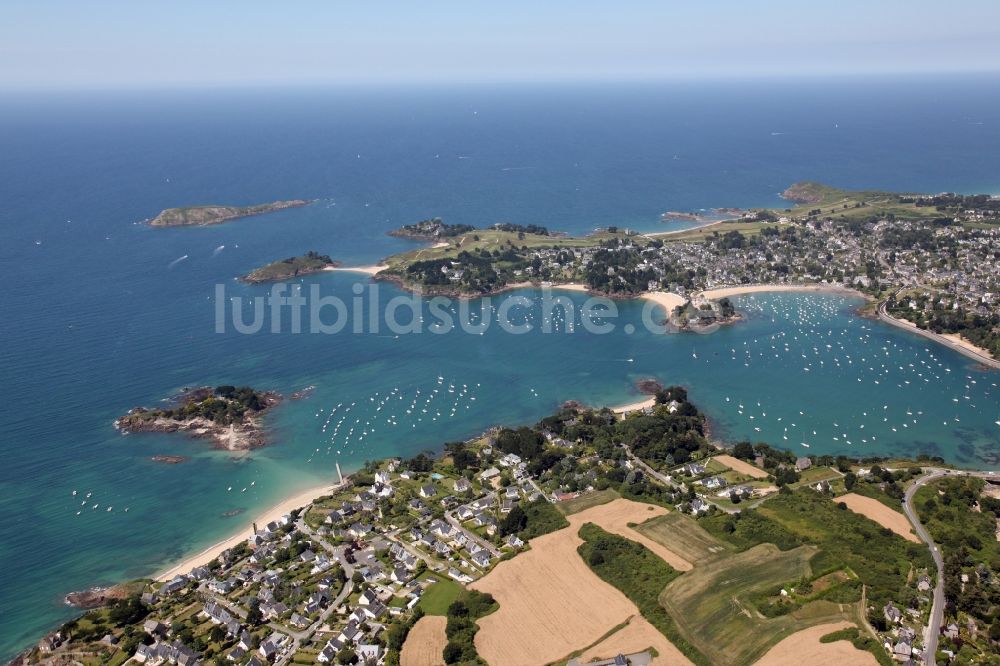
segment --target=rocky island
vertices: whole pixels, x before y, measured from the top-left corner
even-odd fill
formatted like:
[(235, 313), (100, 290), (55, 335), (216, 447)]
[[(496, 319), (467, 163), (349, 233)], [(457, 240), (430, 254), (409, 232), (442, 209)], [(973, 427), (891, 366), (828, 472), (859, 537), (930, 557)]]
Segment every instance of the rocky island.
[(172, 407), (151, 409), (143, 407), (136, 407), (115, 421), (115, 427), (124, 434), (135, 432), (184, 432), (194, 437), (213, 440), (218, 448), (234, 451), (243, 451), (261, 447), (266, 444), (263, 427), (263, 416), (266, 411), (280, 402), (281, 396), (276, 393), (258, 391), (249, 387), (228, 386), (204, 387), (186, 390), (176, 398)]
[(314, 251), (310, 251), (303, 255), (273, 262), (263, 267), (259, 268), (240, 278), (242, 282), (257, 283), (286, 280), (330, 269), (339, 266), (340, 262), (333, 261), (329, 256)]
[(162, 211), (148, 223), (151, 227), (204, 226), (218, 224), (245, 217), (260, 215), (286, 209), (309, 205), (313, 201), (297, 199), (241, 207), (237, 206), (230, 206), (212, 205), (170, 208)]
[(729, 298), (711, 299), (700, 297), (688, 300), (686, 304), (675, 307), (668, 318), (667, 322), (670, 327), (679, 331), (711, 332), (720, 326), (732, 323), (741, 318)]

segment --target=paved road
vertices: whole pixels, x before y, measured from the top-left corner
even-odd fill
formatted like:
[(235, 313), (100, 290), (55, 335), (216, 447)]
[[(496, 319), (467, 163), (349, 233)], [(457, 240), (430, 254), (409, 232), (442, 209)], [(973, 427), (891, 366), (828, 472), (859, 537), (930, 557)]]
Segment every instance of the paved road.
[(274, 666), (283, 666), (289, 662), (304, 641), (310, 640), (318, 629), (325, 624), (330, 615), (346, 600), (353, 590), (353, 583), (351, 579), (355, 569), (347, 560), (345, 556), (346, 546), (339, 546), (335, 547), (316, 533), (300, 518), (296, 523), (296, 528), (317, 543), (337, 560), (343, 569), (346, 577), (346, 582), (340, 593), (322, 612), (317, 620), (308, 627), (301, 631), (295, 631), (283, 625), (272, 622), (268, 626), (275, 630), (290, 635), (292, 639), (292, 645), (284, 651)]
[(458, 520), (453, 511), (446, 511), (444, 515), (447, 522), (455, 529), (463, 533), (469, 541), (473, 542), (490, 552), (493, 557), (498, 558), (502, 556), (502, 552), (490, 543), (482, 539), (472, 532), (463, 527), (462, 523)]
[(929, 621), (924, 639), (925, 649), (925, 663), (936, 666), (936, 654), (941, 625), (943, 621), (944, 599), (943, 585), (944, 579), (944, 571), (943, 558), (940, 550), (934, 542), (918, 518), (912, 504), (913, 497), (919, 488), (927, 483), (940, 478), (946, 475), (945, 471), (937, 470), (920, 478), (907, 489), (903, 501), (903, 508), (906, 515), (913, 525), (917, 535), (929, 547), (937, 569), (937, 583), (934, 590), (932, 607)]
[(907, 489), (903, 502), (904, 511), (914, 527), (918, 537), (928, 545), (938, 571), (937, 584), (934, 591), (932, 609), (925, 639), (926, 664), (936, 665), (936, 653), (943, 617), (945, 601), (943, 589), (944, 579), (942, 551), (933, 541), (920, 521), (912, 504), (913, 497), (920, 487), (934, 480), (949, 476), (970, 476), (997, 481), (998, 476), (990, 472), (956, 470), (924, 467), (927, 474), (923, 476)]

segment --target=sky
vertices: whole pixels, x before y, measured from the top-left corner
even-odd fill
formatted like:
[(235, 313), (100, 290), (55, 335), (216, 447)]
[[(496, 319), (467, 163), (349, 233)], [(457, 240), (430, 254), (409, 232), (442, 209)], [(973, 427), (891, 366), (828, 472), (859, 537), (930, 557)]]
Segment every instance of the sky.
[(1000, 3), (995, 0), (840, 0), (823, 2), (774, 0), (546, 0), (493, 2), (444, 0), (297, 0), (293, 2), (246, 0), (3, 0), (0, 4), (0, 88), (156, 87), (276, 84), (630, 80), (1000, 71)]

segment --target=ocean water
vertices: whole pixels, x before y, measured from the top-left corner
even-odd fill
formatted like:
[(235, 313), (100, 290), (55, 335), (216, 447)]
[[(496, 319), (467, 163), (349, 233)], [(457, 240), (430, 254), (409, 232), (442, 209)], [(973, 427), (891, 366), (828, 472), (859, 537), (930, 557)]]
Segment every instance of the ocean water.
[[(709, 335), (651, 335), (640, 326), (642, 303), (621, 303), (617, 332), (510, 335), (492, 327), (487, 333), (323, 335), (215, 333), (215, 286), (222, 283), (230, 296), (263, 296), (268, 287), (237, 284), (233, 278), (276, 258), (317, 249), (347, 263), (369, 263), (415, 244), (384, 235), (391, 228), (431, 216), (482, 226), (505, 220), (577, 233), (612, 224), (648, 231), (674, 228), (658, 220), (662, 211), (780, 204), (777, 193), (796, 180), (814, 179), (840, 186), (926, 191), (1000, 192), (1000, 80), (972, 77), (940, 81), (880, 80), (751, 84), (308, 91), (295, 90), (0, 94), (0, 371), (5, 395), (0, 403), (0, 571), (0, 657), (8, 657), (75, 612), (61, 602), (68, 591), (149, 574), (231, 533), (286, 495), (332, 478), (335, 459), (348, 471), (367, 459), (416, 453), (498, 424), (532, 423), (568, 399), (611, 405), (635, 400), (634, 381), (646, 377), (687, 385), (721, 438), (748, 438), (811, 453), (935, 454), (960, 464), (1000, 468), (998, 373), (980, 371), (963, 357), (907, 333), (853, 316), (859, 301), (826, 295), (778, 294), (740, 297), (747, 320)], [(245, 456), (223, 453), (179, 435), (117, 435), (111, 421), (131, 406), (155, 404), (186, 385), (245, 383), (286, 393), (315, 386), (308, 398), (283, 403), (268, 421), (274, 444)], [(297, 197), (319, 200), (307, 207), (209, 228), (153, 230), (140, 223), (166, 207), (204, 203), (248, 204)], [(347, 298), (363, 276), (336, 272), (302, 280)], [(153, 463), (156, 453), (189, 456), (180, 466)], [(382, 303), (402, 292), (383, 284)], [(586, 295), (565, 293), (578, 307)], [(530, 289), (510, 296), (539, 297)]]

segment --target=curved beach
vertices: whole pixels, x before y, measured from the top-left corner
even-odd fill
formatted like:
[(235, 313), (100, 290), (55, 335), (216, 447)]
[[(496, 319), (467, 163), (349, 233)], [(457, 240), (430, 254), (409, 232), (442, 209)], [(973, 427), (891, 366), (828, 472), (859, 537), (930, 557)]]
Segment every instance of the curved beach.
[(335, 484), (315, 487), (304, 491), (286, 499), (258, 516), (234, 535), (216, 543), (195, 554), (188, 557), (179, 563), (156, 575), (156, 581), (166, 581), (177, 575), (186, 573), (197, 567), (209, 564), (225, 551), (237, 545), (254, 534), (252, 524), (262, 526), (278, 519), (294, 510), (303, 508), (320, 498), (335, 492), (339, 486)]

